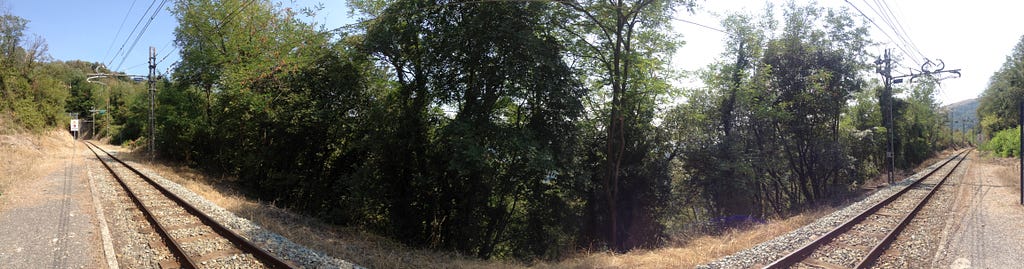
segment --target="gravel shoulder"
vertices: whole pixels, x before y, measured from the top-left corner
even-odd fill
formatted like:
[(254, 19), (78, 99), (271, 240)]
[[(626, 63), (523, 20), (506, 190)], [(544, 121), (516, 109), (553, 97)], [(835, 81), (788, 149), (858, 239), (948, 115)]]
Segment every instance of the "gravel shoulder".
[[(127, 161), (128, 164), (136, 168), (170, 191), (199, 209), (230, 229), (274, 254), (303, 268), (362, 268), (347, 261), (330, 256), (295, 243), (280, 235), (267, 230), (244, 218), (239, 217), (227, 210), (205, 199), (186, 188), (165, 178), (161, 175), (150, 170), (143, 164)], [(141, 263), (151, 254), (161, 258), (166, 250), (149, 248), (144, 244), (140, 244), (147, 239), (134, 237), (119, 239), (115, 235), (115, 240), (122, 240), (136, 247), (129, 249), (124, 249), (124, 254), (119, 253), (119, 259), (127, 258), (145, 267), (156, 265)], [(116, 156), (120, 149), (107, 145), (98, 145)], [(108, 186), (113, 184), (113, 180), (105, 174), (99, 177), (107, 179)], [(139, 227), (125, 227), (124, 230), (128, 231), (141, 229)], [(134, 214), (123, 215), (122, 219), (132, 219)], [(93, 170), (93, 174), (103, 174), (107, 171)], [(129, 226), (126, 224), (115, 224), (114, 226)], [(97, 162), (97, 169), (102, 169)], [(111, 192), (121, 192), (113, 190), (107, 190)], [(115, 218), (120, 216), (114, 213)]]
[(941, 233), (941, 241), (930, 267), (935, 268), (1016, 268), (1024, 263), (1024, 231), (1024, 206), (1019, 204), (1019, 168), (1016, 159), (989, 158), (981, 157), (976, 160), (968, 168), (962, 183), (956, 193), (956, 203), (946, 216), (947, 223)]
[(66, 147), (52, 150), (41, 150), (46, 156), (31, 164), (39, 170), (41, 176), (31, 176), (17, 180), (15, 184), (11, 184), (0, 199), (0, 246), (0, 268), (105, 268), (106, 264), (102, 258), (102, 245), (94, 216), (94, 206), (83, 163), (80, 157), (85, 147), (77, 147), (72, 150), (73, 142), (68, 138)]
[(941, 245), (943, 233), (937, 232), (952, 223), (950, 216), (953, 209), (962, 199), (957, 195), (963, 187), (966, 179), (966, 172), (970, 170), (979, 156), (976, 151), (970, 153), (964, 161), (949, 176), (946, 181), (935, 193), (891, 244), (889, 248), (881, 255), (873, 267), (878, 268), (914, 268), (926, 264), (930, 264)]

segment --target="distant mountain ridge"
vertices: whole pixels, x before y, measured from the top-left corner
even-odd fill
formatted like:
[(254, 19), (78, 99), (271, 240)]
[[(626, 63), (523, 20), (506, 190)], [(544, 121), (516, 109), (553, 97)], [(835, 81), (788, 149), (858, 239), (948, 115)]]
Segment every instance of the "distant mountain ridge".
[(974, 98), (961, 101), (941, 107), (943, 110), (947, 112), (947, 118), (949, 126), (953, 129), (963, 131), (967, 129), (975, 128), (979, 125), (979, 121), (977, 111), (980, 102), (978, 98)]

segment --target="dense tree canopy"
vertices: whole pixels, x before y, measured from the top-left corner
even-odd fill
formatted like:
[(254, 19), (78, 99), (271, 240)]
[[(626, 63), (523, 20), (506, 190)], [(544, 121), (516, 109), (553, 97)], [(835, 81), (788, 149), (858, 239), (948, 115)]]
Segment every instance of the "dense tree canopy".
[[(881, 126), (881, 114), (878, 109), (878, 96), (881, 86), (866, 79), (864, 73), (870, 69), (866, 47), (870, 44), (865, 26), (846, 11), (790, 4), (782, 8), (782, 17), (777, 17), (771, 8), (759, 18), (743, 14), (730, 15), (722, 23), (729, 32), (728, 49), (721, 61), (712, 65), (702, 74), (706, 88), (688, 92), (687, 101), (668, 113), (665, 127), (673, 132), (682, 156), (674, 176), (683, 187), (675, 188), (682, 202), (675, 205), (676, 214), (691, 215), (697, 219), (737, 216), (760, 218), (789, 214), (817, 204), (830, 203), (881, 171), (886, 136), (891, 132)], [(897, 91), (907, 91), (906, 96), (895, 101), (900, 104), (896, 114), (897, 159), (899, 167), (906, 168), (922, 161), (949, 142), (939, 135), (943, 125), (935, 95), (935, 82), (926, 80)], [(705, 205), (705, 211), (691, 210), (694, 203)]]
[(1019, 136), (1020, 128), (1018, 122), (1020, 106), (1024, 100), (1024, 35), (1015, 46), (1007, 57), (1002, 67), (991, 76), (988, 86), (981, 95), (980, 102), (977, 112), (981, 122), (981, 128), (986, 137), (992, 139), (989, 144), (982, 147), (1001, 156), (1019, 156)]
[(670, 34), (669, 20), (672, 16), (693, 10), (694, 1), (658, 0), (638, 0), (634, 1), (564, 1), (560, 11), (564, 20), (558, 28), (569, 51), (569, 59), (577, 64), (580, 80), (588, 86), (590, 94), (586, 100), (589, 118), (583, 123), (585, 136), (583, 144), (585, 151), (590, 153), (585, 162), (588, 180), (584, 186), (588, 199), (583, 229), (584, 241), (604, 241), (612, 250), (623, 251), (637, 247), (658, 244), (663, 238), (663, 227), (657, 218), (668, 202), (670, 179), (668, 164), (676, 156), (668, 145), (667, 137), (655, 125), (658, 111), (673, 90), (669, 83), (674, 75), (668, 60), (682, 42)]
[[(78, 61), (55, 61), (50, 58), (47, 52), (48, 45), (42, 37), (36, 36), (30, 37), (26, 36), (25, 30), (29, 21), (15, 15), (0, 11), (0, 122), (4, 132), (16, 132), (21, 129), (37, 132), (58, 126), (67, 126), (70, 113), (77, 113), (82, 119), (91, 119), (89, 110), (106, 108), (109, 94), (108, 89), (87, 81), (87, 75), (102, 67), (97, 64)], [(130, 84), (128, 82), (113, 81), (109, 82), (121, 86)], [(108, 122), (101, 118), (96, 125), (107, 126)], [(108, 128), (100, 128), (97, 132), (108, 132)]]
[[(710, 91), (690, 99), (711, 98), (711, 102), (693, 102), (682, 106), (698, 106), (694, 108), (680, 108), (678, 113), (696, 110), (707, 117), (678, 117), (698, 124), (704, 128), (678, 130), (690, 136), (692, 132), (711, 132), (700, 136), (707, 140), (684, 144), (684, 174), (697, 186), (703, 189), (704, 198), (710, 203), (715, 214), (736, 214), (760, 216), (784, 213), (830, 196), (837, 190), (845, 189), (852, 177), (843, 176), (850, 160), (844, 150), (840, 122), (849, 100), (866, 86), (859, 73), (866, 69), (864, 48), (868, 44), (865, 27), (857, 25), (848, 13), (808, 6), (791, 5), (784, 8), (783, 20), (778, 22), (770, 12), (759, 19), (743, 15), (729, 16), (724, 23), (731, 35), (729, 44), (735, 48), (726, 56), (733, 59), (712, 66), (704, 78)], [(682, 126), (693, 124), (685, 122), (676, 124)]]
[(981, 122), (982, 131), (990, 138), (995, 132), (1016, 126), (1020, 102), (1024, 101), (1024, 35), (1007, 57), (1001, 68), (990, 77), (988, 86), (982, 94), (978, 112)]
[[(266, 2), (224, 1), (180, 1), (173, 11), (181, 23), (176, 33), (183, 60), (175, 69), (174, 80), (161, 91), (161, 154), (235, 176), (256, 195), (339, 224), (363, 226), (415, 246), (450, 249), (480, 257), (557, 258), (574, 248), (599, 246), (616, 251), (663, 244), (673, 229), (727, 215), (765, 217), (788, 214), (826, 201), (878, 172), (878, 139), (888, 131), (879, 128), (871, 88), (864, 75), (868, 67), (866, 28), (845, 11), (789, 4), (778, 22), (771, 9), (764, 17), (731, 16), (723, 23), (730, 32), (728, 59), (704, 72), (706, 88), (683, 91), (672, 86), (673, 71), (668, 60), (682, 40), (668, 34), (670, 17), (692, 11), (694, 2), (668, 0), (549, 2), (493, 2), (418, 0), (350, 1), (364, 20), (342, 32), (325, 30), (296, 18), (306, 15)], [(908, 163), (939, 148), (927, 129), (913, 124), (898, 130), (906, 136)], [(914, 122), (935, 122), (933, 92), (914, 90), (900, 114)], [(681, 103), (669, 99), (681, 91), (688, 99)]]

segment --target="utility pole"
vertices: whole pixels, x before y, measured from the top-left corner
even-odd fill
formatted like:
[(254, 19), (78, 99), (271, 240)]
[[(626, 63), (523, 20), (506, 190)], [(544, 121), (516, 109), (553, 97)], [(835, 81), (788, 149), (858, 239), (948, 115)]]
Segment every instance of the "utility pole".
[[(884, 88), (884, 92), (879, 98), (880, 109), (882, 109), (883, 123), (886, 127), (889, 134), (886, 156), (886, 161), (889, 165), (888, 174), (890, 184), (894, 182), (894, 132), (894, 99), (892, 93), (892, 84), (903, 82), (903, 78), (909, 78), (911, 83), (914, 78), (922, 76), (931, 76), (936, 74), (949, 73), (956, 74), (958, 78), (961, 76), (960, 69), (944, 70), (945, 66), (944, 62), (940, 59), (934, 62), (926, 58), (920, 69), (920, 73), (916, 73), (911, 69), (910, 74), (893, 77), (891, 73), (892, 71), (892, 49), (886, 49), (884, 53), (884, 58), (876, 61), (876, 72), (883, 76)], [(1022, 192), (1022, 203), (1024, 203), (1024, 192)], [(941, 80), (946, 78), (937, 78), (936, 81)], [(1024, 185), (1021, 190), (1024, 191)], [(1024, 176), (1024, 171), (1021, 175)]]
[(1019, 147), (1018, 156), (1020, 160), (1020, 164), (1019, 168), (1020, 172), (1020, 184), (1021, 196), (1020, 203), (1024, 206), (1024, 100), (1021, 100), (1019, 107), (1019, 122), (1018, 128), (1021, 130), (1019, 136), (1020, 140)]
[(967, 120), (963, 120), (962, 122), (961, 120), (962, 142), (965, 146), (966, 147), (968, 147), (967, 143), (967, 130), (966, 126)]
[(95, 139), (95, 126), (96, 122), (95, 117), (96, 111), (95, 107), (91, 107), (93, 108), (90, 110), (92, 118), (91, 121), (91, 126), (90, 139)]
[(151, 163), (155, 158), (155, 96), (156, 74), (156, 48), (151, 46), (150, 48), (149, 67), (149, 92), (150, 102), (149, 125), (150, 136), (149, 138)]
[(875, 62), (883, 66), (876, 67), (876, 71), (883, 76), (884, 89), (882, 94), (879, 98), (879, 102), (882, 115), (883, 124), (887, 129), (888, 137), (885, 159), (885, 163), (889, 165), (887, 170), (888, 179), (888, 183), (894, 183), (894, 135), (895, 131), (893, 125), (893, 108), (892, 87), (893, 79), (891, 75), (892, 68), (891, 49), (884, 50), (884, 58)]

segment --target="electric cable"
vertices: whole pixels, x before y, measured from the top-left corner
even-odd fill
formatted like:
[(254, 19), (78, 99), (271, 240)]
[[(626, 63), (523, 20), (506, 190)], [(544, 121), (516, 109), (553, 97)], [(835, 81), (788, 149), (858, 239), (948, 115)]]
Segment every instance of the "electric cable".
[(153, 0), (149, 6), (136, 24), (126, 38), (126, 40), (122, 44), (118, 51), (108, 62), (107, 66), (109, 67), (116, 58), (120, 55), (128, 41), (131, 40), (131, 36), (135, 34), (135, 32), (144, 19), (150, 12), (151, 8), (156, 4), (156, 0)]
[(905, 35), (907, 40), (909, 41), (910, 45), (914, 51), (918, 53), (921, 58), (925, 58), (924, 54), (920, 52), (920, 50), (917, 46), (904, 27), (900, 21), (896, 18), (895, 13), (893, 13), (886, 0), (881, 0), (885, 8), (888, 12), (894, 19), (901, 32)]
[(130, 15), (137, 0), (133, 0), (129, 7), (129, 8), (124, 17), (116, 33), (114, 38), (112, 39), (110, 44), (102, 59), (106, 59), (109, 54), (111, 51), (114, 45), (119, 38), (124, 25)]
[[(866, 19), (870, 22), (884, 34), (889, 40), (893, 42), (895, 46), (903, 52), (908, 55), (913, 55), (901, 45), (897, 42), (896, 42), (894, 38), (877, 23), (872, 19), (865, 14), (860, 8), (853, 4), (848, 0), (844, 1), (851, 6)], [(915, 60), (915, 63), (920, 64), (915, 58), (911, 57), (911, 60)]]
[(138, 34), (129, 49), (124, 55), (116, 70), (120, 70), (120, 68), (128, 57), (131, 52), (137, 44), (154, 19), (158, 15), (160, 10), (163, 6), (169, 0), (162, 0), (156, 11), (154, 11), (152, 15), (143, 28)]

